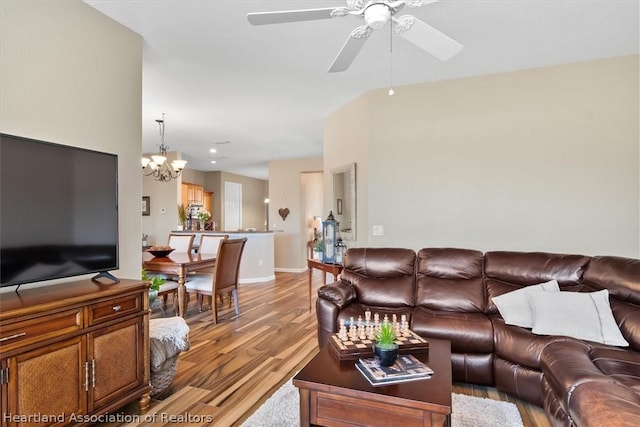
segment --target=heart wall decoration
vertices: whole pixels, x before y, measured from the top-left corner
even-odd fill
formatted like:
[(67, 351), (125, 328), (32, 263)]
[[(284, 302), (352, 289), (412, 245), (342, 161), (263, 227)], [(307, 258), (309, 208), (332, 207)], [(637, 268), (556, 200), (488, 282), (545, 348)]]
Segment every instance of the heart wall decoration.
[(287, 219), (285, 218), (289, 215), (290, 211), (288, 208), (280, 208), (278, 211), (278, 212), (281, 217), (283, 221)]

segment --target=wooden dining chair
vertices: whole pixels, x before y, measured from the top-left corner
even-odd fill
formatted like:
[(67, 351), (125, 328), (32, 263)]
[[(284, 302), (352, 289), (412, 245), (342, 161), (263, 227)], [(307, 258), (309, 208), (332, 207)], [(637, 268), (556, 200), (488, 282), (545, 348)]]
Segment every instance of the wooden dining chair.
[(195, 293), (197, 296), (199, 308), (202, 312), (203, 300), (203, 296), (208, 296), (213, 316), (213, 324), (218, 324), (217, 305), (217, 300), (216, 296), (231, 293), (236, 315), (239, 315), (238, 286), (239, 271), (242, 255), (247, 238), (241, 238), (237, 239), (220, 239), (214, 271), (213, 275), (197, 275), (197, 277), (190, 277), (185, 284), (188, 294)]
[(167, 280), (160, 286), (157, 294), (158, 298), (162, 298), (162, 309), (166, 311), (167, 300), (169, 295), (172, 295), (172, 302), (174, 311), (178, 316), (178, 298), (177, 294), (178, 286), (178, 282), (171, 280)]
[[(158, 275), (165, 278), (166, 282), (160, 286), (157, 297), (162, 298), (163, 306), (163, 310), (166, 309), (167, 300), (169, 295), (172, 295), (174, 309), (176, 313), (178, 313), (177, 306), (178, 306), (177, 293), (178, 285), (177, 280), (178, 280), (177, 276)], [(171, 233), (168, 239), (168, 245), (177, 252), (191, 253), (195, 236), (195, 234)]]
[(177, 234), (171, 233), (168, 239), (168, 245), (172, 248), (177, 252), (191, 253), (193, 246), (193, 242), (196, 234), (185, 234), (181, 233)]
[[(230, 237), (227, 235), (212, 235), (202, 234), (200, 244), (197, 250), (199, 254), (217, 254), (219, 248), (219, 244), (221, 240), (227, 239)], [(189, 275), (189, 281), (196, 277), (200, 274), (208, 274), (211, 278), (211, 272), (214, 270), (210, 268), (203, 270), (199, 270)]]
[(200, 244), (198, 248), (198, 253), (207, 254), (216, 254), (219, 248), (219, 244), (221, 240), (227, 239), (230, 237), (227, 235), (214, 235), (202, 234)]

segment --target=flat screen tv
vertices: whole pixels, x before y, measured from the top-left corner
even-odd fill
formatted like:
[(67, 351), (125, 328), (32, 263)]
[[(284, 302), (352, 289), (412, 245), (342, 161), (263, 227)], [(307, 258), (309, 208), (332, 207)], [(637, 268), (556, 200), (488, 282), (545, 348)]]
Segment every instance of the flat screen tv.
[(93, 273), (117, 280), (107, 272), (119, 267), (118, 246), (118, 230), (117, 155), (10, 135), (0, 133), (0, 287), (10, 286)]

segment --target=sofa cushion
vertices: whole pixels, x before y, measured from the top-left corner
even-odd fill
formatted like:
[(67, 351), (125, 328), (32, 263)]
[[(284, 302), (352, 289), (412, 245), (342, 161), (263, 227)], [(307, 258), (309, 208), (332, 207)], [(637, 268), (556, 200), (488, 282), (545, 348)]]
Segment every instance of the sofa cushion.
[(577, 284), (581, 278), (590, 258), (585, 256), (557, 254), (538, 252), (520, 252), (492, 251), (484, 254), (484, 271), (486, 277), (522, 286), (549, 281), (555, 279), (562, 285)]
[(640, 394), (640, 353), (626, 349), (616, 348), (604, 346), (592, 346), (590, 353), (590, 357), (596, 367), (606, 375), (631, 388)]
[(606, 256), (599, 256), (592, 259), (585, 270), (584, 281), (593, 290), (608, 289), (611, 296), (611, 308), (623, 335), (634, 350), (640, 351), (640, 260), (626, 258)]
[(498, 314), (489, 316), (490, 320), (491, 318), (494, 334), (494, 352), (496, 356), (509, 361), (517, 365), (526, 367), (537, 371), (541, 371), (540, 360), (542, 351), (548, 344), (556, 340), (569, 339), (565, 337), (534, 335), (529, 329), (508, 325), (505, 322)]
[(528, 368), (511, 362), (494, 355), (493, 362), (493, 372), (495, 387), (499, 390), (538, 406), (542, 406), (543, 402), (542, 389), (543, 374), (537, 370)]
[(552, 280), (547, 282), (536, 285), (529, 286), (491, 298), (498, 309), (506, 324), (530, 328), (533, 326), (533, 316), (527, 293), (532, 292), (542, 292), (546, 291), (553, 292), (559, 292), (560, 289), (556, 280)]
[(610, 300), (611, 307), (615, 318), (623, 335), (630, 345), (634, 350), (640, 352), (640, 306), (629, 303), (622, 302), (614, 298)]
[(605, 256), (593, 257), (587, 267), (584, 274), (584, 283), (597, 290), (602, 289), (608, 289), (611, 295), (617, 299), (635, 304), (640, 306), (640, 260), (619, 257)]
[(482, 277), (482, 253), (474, 250), (445, 248), (431, 248), (427, 249), (421, 249), (418, 253), (416, 305), (435, 310), (462, 312), (484, 313), (486, 308), (486, 294)]
[(422, 336), (447, 339), (451, 341), (451, 353), (493, 353), (493, 329), (490, 321), (487, 316), (481, 313), (463, 313), (433, 310), (421, 307), (416, 307), (413, 312), (411, 320), (411, 329)]
[(367, 305), (388, 307), (392, 308), (411, 307), (415, 306), (415, 265), (416, 255), (413, 250), (401, 248), (352, 248), (347, 251), (343, 264), (344, 268), (341, 274), (341, 280), (355, 287), (358, 302)]
[(606, 290), (588, 293), (572, 292), (534, 292), (526, 294), (530, 301), (533, 315), (533, 325), (532, 332), (536, 334), (549, 335), (563, 335), (590, 341), (619, 346), (628, 346), (628, 342), (622, 336), (611, 311), (609, 303), (608, 291)]

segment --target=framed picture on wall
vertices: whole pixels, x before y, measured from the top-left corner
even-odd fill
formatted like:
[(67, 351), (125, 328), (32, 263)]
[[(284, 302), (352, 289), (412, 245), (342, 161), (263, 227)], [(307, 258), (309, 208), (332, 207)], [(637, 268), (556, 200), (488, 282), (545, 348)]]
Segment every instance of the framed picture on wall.
[(142, 199), (142, 215), (145, 216), (150, 216), (150, 196), (143, 196)]
[(343, 202), (341, 198), (338, 198), (337, 200), (337, 204), (336, 206), (337, 210), (337, 214), (341, 215), (343, 212)]

